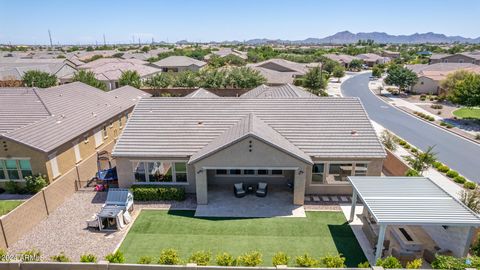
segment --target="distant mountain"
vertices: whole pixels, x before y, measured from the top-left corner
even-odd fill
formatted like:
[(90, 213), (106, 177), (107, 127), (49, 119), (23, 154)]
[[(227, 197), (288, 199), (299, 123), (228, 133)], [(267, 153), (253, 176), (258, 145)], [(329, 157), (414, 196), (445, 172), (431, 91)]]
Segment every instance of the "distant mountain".
[[(269, 39), (252, 39), (243, 42), (250, 45), (275, 44), (290, 44), (303, 45), (326, 44), (344, 44), (355, 43), (361, 40), (374, 40), (375, 43), (411, 44), (430, 43), (476, 43), (480, 43), (480, 37), (474, 39), (472, 38), (467, 38), (459, 36), (448, 36), (441, 34), (431, 32), (425, 33), (417, 33), (410, 35), (392, 35), (382, 32), (371, 32), (367, 33), (361, 32), (355, 34), (348, 31), (344, 31), (322, 38), (309, 38), (302, 40), (291, 40)], [(236, 41), (224, 41), (223, 43), (237, 44), (242, 42)]]

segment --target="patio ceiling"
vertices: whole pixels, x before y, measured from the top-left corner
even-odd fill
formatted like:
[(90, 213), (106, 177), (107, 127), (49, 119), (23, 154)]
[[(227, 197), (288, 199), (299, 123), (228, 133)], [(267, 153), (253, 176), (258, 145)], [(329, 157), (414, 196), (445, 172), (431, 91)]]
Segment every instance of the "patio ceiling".
[(374, 217), (378, 224), (385, 225), (433, 225), (456, 226), (471, 226), (475, 227), (480, 226), (480, 220), (479, 216), (428, 178), (424, 177), (353, 177), (348, 177), (353, 186), (354, 190)]

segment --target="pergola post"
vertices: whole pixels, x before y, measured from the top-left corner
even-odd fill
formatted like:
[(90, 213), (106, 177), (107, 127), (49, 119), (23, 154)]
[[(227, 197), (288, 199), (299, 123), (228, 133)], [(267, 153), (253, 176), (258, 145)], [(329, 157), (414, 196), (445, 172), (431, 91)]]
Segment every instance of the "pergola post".
[(357, 193), (354, 189), (353, 191), (352, 198), (352, 203), (351, 207), (350, 216), (349, 222), (352, 222), (354, 219), (355, 215), (355, 211), (357, 200)]
[(386, 229), (387, 225), (385, 224), (380, 224), (379, 232), (378, 237), (378, 241), (376, 246), (375, 261), (376, 262), (382, 256), (383, 246), (385, 238)]

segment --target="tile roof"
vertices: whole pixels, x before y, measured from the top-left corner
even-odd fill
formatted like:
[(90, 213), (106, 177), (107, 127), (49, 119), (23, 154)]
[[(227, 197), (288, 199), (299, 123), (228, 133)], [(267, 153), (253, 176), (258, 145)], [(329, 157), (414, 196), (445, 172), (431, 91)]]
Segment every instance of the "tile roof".
[[(79, 82), (72, 83), (44, 89), (27, 88), (17, 89), (18, 93), (13, 95), (14, 89), (0, 90), (0, 100), (10, 100), (13, 104), (6, 109), (11, 118), (0, 117), (0, 124), (4, 130), (2, 136), (29, 146), (44, 152), (48, 152), (92, 129), (135, 105), (140, 98), (150, 96), (144, 92), (129, 86), (106, 92)], [(18, 126), (11, 125), (18, 119)], [(26, 108), (31, 109), (29, 114), (25, 113)], [(26, 104), (22, 98), (26, 98), (28, 102)]]
[(96, 78), (103, 81), (108, 80), (119, 80), (123, 73), (128, 70), (137, 71), (140, 77), (144, 77), (161, 72), (161, 70), (155, 67), (149, 66), (148, 62), (136, 59), (107, 58), (101, 58), (94, 61), (81, 65), (79, 69), (89, 70), (95, 73)]
[(313, 163), (310, 157), (280, 134), (253, 114), (254, 113), (249, 113), (234, 125), (190, 157), (189, 164), (194, 163), (234, 144), (248, 137), (253, 137), (266, 143), (309, 164), (313, 164)]
[(278, 86), (271, 86), (261, 85), (247, 92), (240, 96), (240, 98), (287, 98), (310, 97), (319, 97), (309, 92), (291, 84), (285, 84)]
[(474, 64), (466, 63), (437, 63), (428, 65), (424, 64), (408, 65), (406, 67), (416, 73), (420, 77), (426, 77), (438, 81), (442, 80), (446, 78), (448, 74), (455, 72), (455, 71), (464, 70), (480, 74), (480, 66)]
[(153, 65), (160, 67), (185, 67), (193, 65), (200, 67), (204, 67), (207, 63), (196, 59), (184, 56), (170, 56), (153, 63)]
[(269, 99), (218, 98), (204, 99), (180, 98), (149, 98), (140, 100), (114, 149), (114, 155), (132, 157), (189, 157), (198, 152), (251, 113), (284, 137), (284, 138), (311, 157), (370, 158), (383, 158), (385, 154), (383, 147), (379, 141), (366, 113), (360, 101), (356, 98), (319, 98)]
[(348, 64), (352, 62), (350, 61), (357, 59), (361, 59), (359, 58), (354, 56), (343, 54), (324, 54), (323, 56), (334, 61), (341, 63)]
[(200, 88), (196, 90), (185, 96), (185, 97), (190, 98), (220, 98), (217, 95), (203, 88)]

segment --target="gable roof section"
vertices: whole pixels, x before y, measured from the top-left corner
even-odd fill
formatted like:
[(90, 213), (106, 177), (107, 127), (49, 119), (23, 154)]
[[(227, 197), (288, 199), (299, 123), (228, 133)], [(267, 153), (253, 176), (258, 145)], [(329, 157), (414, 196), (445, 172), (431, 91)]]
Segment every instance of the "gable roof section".
[(242, 119), (192, 156), (189, 161), (190, 164), (197, 162), (242, 140), (251, 136), (275, 148), (309, 164), (313, 164), (313, 163), (310, 157), (291, 143), (281, 135), (254, 115), (253, 113), (250, 113)]
[(314, 98), (319, 97), (311, 93), (291, 84), (286, 84), (278, 86), (271, 86), (261, 85), (241, 95), (240, 98), (291, 98), (308, 97)]
[(160, 67), (185, 67), (193, 65), (200, 67), (204, 67), (207, 63), (196, 59), (184, 56), (170, 56), (153, 63), (153, 65)]
[[(38, 121), (33, 121), (15, 129), (12, 129), (1, 135), (5, 137), (44, 152), (49, 152), (61, 145), (77, 137), (101, 124), (135, 105), (141, 97), (150, 96), (143, 91), (130, 87), (123, 87), (107, 93), (101, 90), (79, 82), (44, 89), (30, 89), (30, 91), (35, 92), (48, 113), (41, 109), (38, 103), (36, 106)], [(15, 99), (15, 104), (19, 107), (11, 112), (23, 112), (22, 100)], [(23, 119), (20, 113), (19, 116), (12, 115), (12, 119)], [(4, 121), (0, 119), (0, 124)]]
[(327, 158), (384, 158), (386, 154), (358, 98), (338, 98), (330, 97), (281, 99), (283, 98), (260, 99), (234, 98), (206, 98), (198, 99), (179, 97), (155, 97), (142, 99), (136, 106), (114, 149), (114, 156), (133, 157), (187, 157), (192, 156), (240, 121), (248, 114), (252, 113), (294, 145), (310, 157)]
[(422, 177), (358, 177), (350, 176), (349, 179), (352, 184), (354, 189), (379, 224), (416, 225), (455, 225), (460, 226), (465, 225), (476, 226), (480, 226), (480, 217), (478, 216), (467, 207), (428, 178)]
[(185, 97), (190, 98), (220, 98), (217, 95), (203, 88), (200, 88), (196, 90), (185, 96)]

